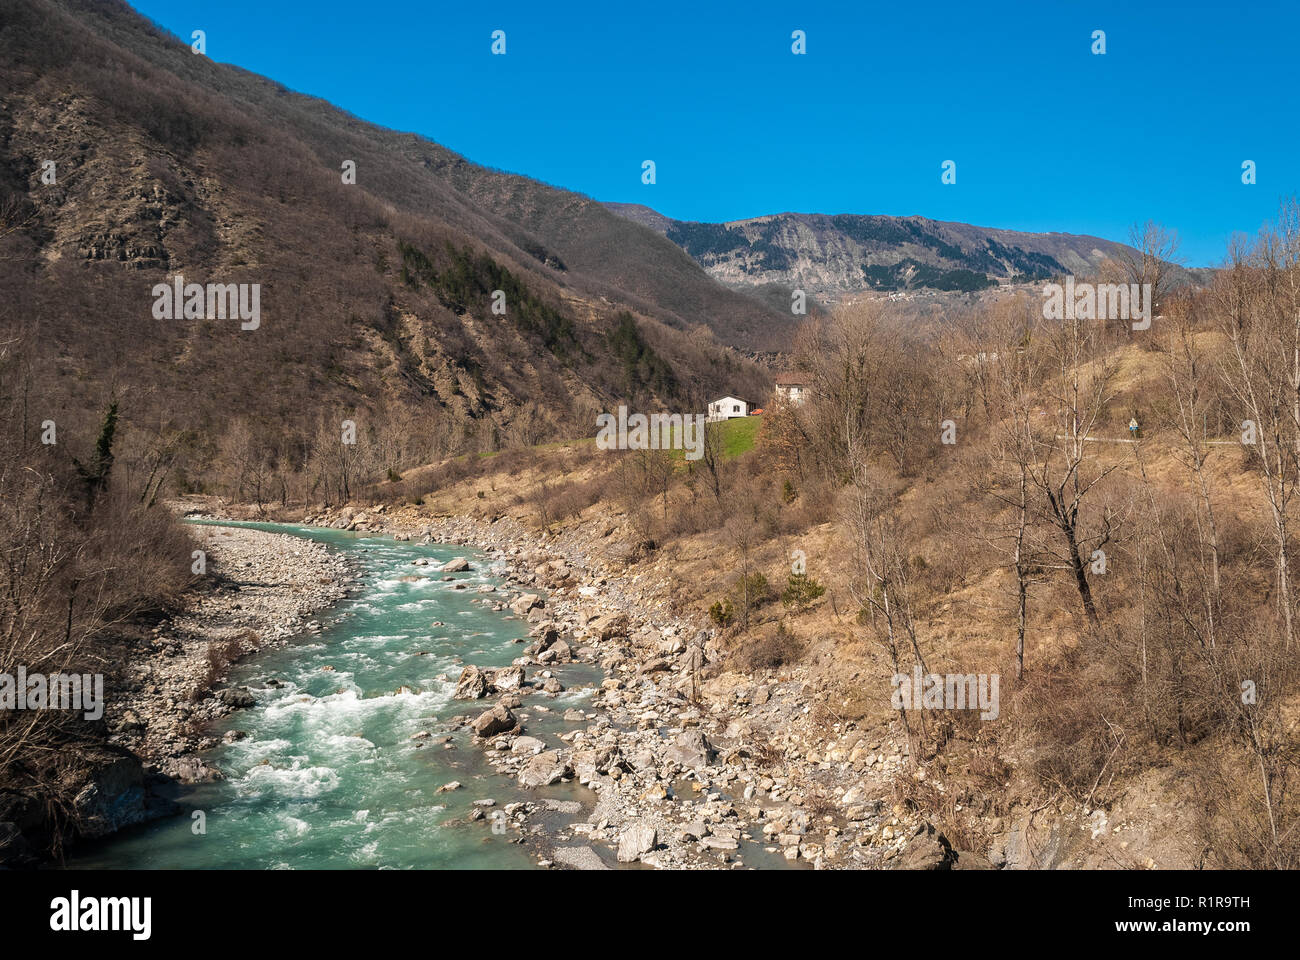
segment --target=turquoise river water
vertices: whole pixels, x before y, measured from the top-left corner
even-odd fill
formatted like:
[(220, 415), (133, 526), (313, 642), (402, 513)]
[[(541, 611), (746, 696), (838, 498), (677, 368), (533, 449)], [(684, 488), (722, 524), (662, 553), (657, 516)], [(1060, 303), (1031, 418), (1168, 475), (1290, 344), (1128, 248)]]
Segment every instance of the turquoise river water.
[[(203, 758), (224, 772), (225, 780), (185, 789), (178, 798), (186, 812), (77, 849), (66, 864), (74, 868), (529, 868), (537, 856), (483, 822), (450, 824), (472, 812), (474, 800), (492, 797), (499, 806), (516, 799), (577, 799), (584, 790), (561, 785), (527, 795), (489, 767), (464, 730), (454, 731), (455, 750), (410, 735), (426, 729), (435, 737), (451, 732), (446, 718), (482, 710), (484, 705), (452, 700), (454, 682), (464, 663), (503, 667), (519, 655), (528, 624), (480, 603), (479, 585), (502, 583), (480, 554), (466, 548), (398, 542), (390, 538), (279, 524), (238, 524), (322, 541), (359, 560), (361, 581), (351, 597), (316, 616), (325, 630), (255, 654), (236, 668), (229, 682), (247, 685), (258, 702), (223, 719), (212, 732), (219, 737), (230, 728), (248, 732), (247, 738), (210, 750)], [(560, 715), (568, 706), (584, 706), (599, 675), (593, 667), (573, 663), (555, 671), (567, 689), (559, 698), (525, 697), (528, 732), (559, 746)], [(411, 564), (419, 556), (441, 561), (464, 555), (475, 568), (442, 583), (443, 574)], [(458, 779), (465, 789), (439, 794), (438, 786)], [(195, 810), (204, 811), (207, 832), (195, 833)]]

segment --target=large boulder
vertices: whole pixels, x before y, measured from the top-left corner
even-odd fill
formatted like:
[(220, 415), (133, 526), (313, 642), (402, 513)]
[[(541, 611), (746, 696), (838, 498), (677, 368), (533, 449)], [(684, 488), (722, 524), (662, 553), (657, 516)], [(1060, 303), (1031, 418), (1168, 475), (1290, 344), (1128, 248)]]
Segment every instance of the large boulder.
[(690, 728), (680, 734), (666, 752), (666, 758), (688, 769), (699, 769), (708, 766), (717, 753), (702, 732), (696, 728)]
[(539, 653), (537, 657), (539, 663), (568, 662), (572, 660), (572, 650), (569, 644), (563, 640), (556, 640)]
[(609, 747), (599, 747), (590, 749), (576, 751), (573, 755), (573, 767), (578, 777), (583, 780), (588, 781), (594, 780), (598, 776), (607, 772), (613, 759), (613, 750)]
[(499, 693), (515, 691), (519, 690), (523, 684), (525, 677), (523, 667), (519, 666), (510, 666), (493, 671), (491, 682), (493, 687)]
[[(147, 785), (140, 759), (124, 751), (114, 748), (97, 752), (81, 772), (82, 782), (73, 799), (80, 834), (83, 838), (95, 839), (155, 818), (162, 813), (175, 811), (176, 805), (171, 803), (171, 811), (156, 810)], [(201, 766), (196, 758), (186, 756), (197, 765)]]
[(511, 752), (514, 754), (523, 754), (536, 755), (542, 753), (545, 749), (545, 742), (535, 737), (525, 736), (520, 736), (513, 741), (511, 745)]
[(532, 610), (543, 605), (541, 598), (535, 594), (523, 594), (510, 603), (510, 608), (517, 616), (525, 616)]
[(657, 833), (654, 827), (642, 821), (637, 821), (627, 826), (621, 835), (617, 855), (618, 862), (628, 863), (637, 861), (645, 854), (654, 849), (657, 841)]
[(437, 568), (440, 572), (449, 573), (468, 571), (472, 569), (468, 560), (463, 557), (458, 557), (443, 564)]
[(941, 833), (937, 833), (932, 825), (926, 824), (923, 830), (907, 842), (900, 853), (897, 862), (897, 869), (920, 870), (950, 870), (957, 858), (947, 839)]
[(535, 655), (542, 652), (558, 641), (560, 636), (558, 628), (552, 620), (540, 625), (531, 632), (538, 638), (530, 651)]
[(474, 665), (468, 665), (463, 670), (458, 680), (453, 699), (471, 700), (486, 697), (488, 690), (488, 681), (484, 672)]
[(547, 751), (538, 754), (530, 759), (522, 768), (518, 776), (518, 781), (521, 786), (530, 789), (557, 783), (573, 772), (559, 751)]
[(678, 656), (674, 666), (679, 673), (695, 673), (703, 669), (708, 661), (703, 648), (697, 644), (692, 644)]
[(588, 632), (602, 641), (626, 637), (628, 632), (628, 617), (621, 613), (613, 613), (591, 619), (586, 626)]
[(251, 707), (257, 702), (247, 688), (228, 687), (217, 691), (216, 697), (223, 705), (237, 709)]
[(517, 725), (517, 719), (506, 706), (500, 704), (482, 713), (472, 724), (472, 729), (477, 736), (484, 738), (490, 737), (514, 729)]

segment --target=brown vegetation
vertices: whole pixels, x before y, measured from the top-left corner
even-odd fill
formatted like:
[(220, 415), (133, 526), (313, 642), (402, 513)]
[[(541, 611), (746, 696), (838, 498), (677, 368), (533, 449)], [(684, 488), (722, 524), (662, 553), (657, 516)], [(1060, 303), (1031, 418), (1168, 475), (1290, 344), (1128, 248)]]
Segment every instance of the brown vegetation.
[[(109, 635), (127, 629), (139, 617), (167, 607), (190, 582), (191, 543), (169, 513), (151, 503), (154, 480), (139, 472), (130, 480), (115, 457), (115, 408), (111, 402), (99, 430), (81, 430), (73, 423), (31, 423), (22, 409), (34, 392), (29, 369), (16, 357), (13, 341), (0, 345), (0, 672), (15, 677), (20, 667), (30, 674), (104, 674), (108, 690), (122, 664), (109, 654)], [(0, 710), (0, 821), (41, 824), (48, 851), (57, 853), (66, 838), (77, 830), (78, 814), (73, 799), (83, 784), (107, 733), (104, 723), (67, 710)]]
[[(1295, 366), (1300, 263), (1291, 206), (1275, 230), (1238, 255), (1209, 288), (1164, 291), (1161, 317), (1145, 335), (1115, 324), (1044, 321), (1040, 304), (1022, 295), (956, 314), (941, 337), (907, 334), (903, 317), (870, 303), (809, 322), (795, 360), (815, 384), (814, 400), (801, 408), (777, 407), (765, 418), (758, 449), (733, 461), (711, 457), (692, 463), (652, 453), (597, 454), (581, 444), (559, 453), (536, 452), (526, 472), (548, 477), (539, 500), (521, 492), (483, 504), (483, 513), (531, 512), (558, 526), (621, 515), (674, 583), (676, 599), (711, 617), (724, 635), (730, 669), (781, 674), (801, 665), (820, 678), (831, 721), (887, 722), (890, 674), (924, 671), (1002, 674), (1002, 716), (991, 724), (948, 711), (914, 710), (903, 716), (918, 764), (943, 763), (948, 791), (940, 794), (920, 781), (900, 783), (900, 799), (927, 808), (950, 836), (975, 845), (985, 838), (969, 811), (1002, 814), (1016, 798), (1030, 805), (1064, 797), (1083, 807), (1109, 804), (1149, 771), (1172, 771), (1181, 802), (1197, 809), (1203, 861), (1212, 865), (1285, 867), (1300, 864), (1300, 806), (1295, 793), (1294, 485), (1300, 473), (1300, 374)], [(826, 593), (806, 607), (775, 603), (798, 548)], [(569, 488), (582, 490), (568, 522), (542, 502)], [(439, 511), (451, 512), (458, 495), (454, 486), (429, 495)], [(1245, 419), (1255, 422), (1254, 445), (1241, 443)], [(945, 420), (954, 421), (956, 443), (943, 443)]]

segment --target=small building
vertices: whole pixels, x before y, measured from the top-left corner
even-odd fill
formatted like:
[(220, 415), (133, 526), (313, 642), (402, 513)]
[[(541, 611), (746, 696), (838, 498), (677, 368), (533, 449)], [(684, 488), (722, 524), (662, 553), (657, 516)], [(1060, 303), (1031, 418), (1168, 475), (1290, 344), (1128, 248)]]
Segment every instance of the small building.
[(811, 392), (811, 381), (808, 376), (798, 373), (785, 373), (779, 375), (775, 378), (776, 394), (779, 399), (794, 405), (803, 404)]
[(707, 420), (713, 422), (747, 416), (750, 405), (746, 400), (728, 396), (711, 402), (708, 406)]

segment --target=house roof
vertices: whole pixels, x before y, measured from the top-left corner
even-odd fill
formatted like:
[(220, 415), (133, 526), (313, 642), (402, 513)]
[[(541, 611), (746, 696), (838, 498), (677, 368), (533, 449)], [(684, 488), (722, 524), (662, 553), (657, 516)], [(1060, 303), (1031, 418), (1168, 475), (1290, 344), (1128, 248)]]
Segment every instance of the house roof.
[(712, 404), (721, 403), (725, 401), (733, 401), (743, 403), (749, 406), (749, 401), (736, 397), (728, 395), (712, 401)]
[(810, 382), (810, 378), (806, 375), (798, 373), (782, 373), (775, 376), (775, 382), (777, 386), (790, 385), (806, 385)]

